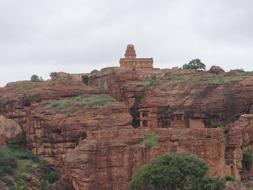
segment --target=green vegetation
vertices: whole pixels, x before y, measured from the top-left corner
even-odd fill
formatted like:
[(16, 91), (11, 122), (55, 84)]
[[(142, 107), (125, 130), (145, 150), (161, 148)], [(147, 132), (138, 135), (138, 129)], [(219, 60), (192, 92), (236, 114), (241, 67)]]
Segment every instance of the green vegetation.
[(39, 187), (39, 190), (50, 190), (51, 188), (51, 184), (46, 180), (42, 180)]
[(91, 71), (91, 74), (97, 73), (98, 71), (99, 70), (95, 69)]
[(156, 133), (152, 133), (150, 134), (144, 138), (142, 142), (140, 143), (142, 144), (146, 145), (144, 146), (150, 148), (155, 147), (159, 147), (160, 144), (158, 140), (157, 139), (157, 135)]
[(82, 82), (87, 85), (89, 84), (89, 77), (86, 75), (82, 75), (81, 78)]
[(43, 81), (42, 77), (38, 77), (40, 76), (33, 74), (35, 75), (32, 75), (30, 80), (33, 82), (38, 82)]
[(146, 86), (152, 86), (159, 85), (160, 84), (160, 80), (156, 78), (158, 77), (155, 76), (153, 76), (149, 79), (147, 79), (143, 81), (145, 87)]
[(223, 125), (219, 125), (215, 128), (225, 129), (225, 126)]
[(206, 163), (202, 160), (196, 156), (188, 153), (171, 153), (164, 156), (159, 157), (148, 164), (140, 168), (138, 172), (134, 176), (130, 182), (129, 185), (132, 190), (222, 190), (224, 187), (225, 180), (213, 178), (207, 176), (208, 167)]
[(252, 73), (243, 73), (239, 75), (233, 76), (227, 76), (223, 74), (219, 74), (219, 75), (211, 73), (206, 74), (201, 76), (181, 75), (173, 75), (168, 77), (167, 79), (172, 81), (181, 82), (206, 82), (212, 84), (224, 84), (237, 81), (240, 81), (253, 75)]
[(247, 151), (243, 153), (243, 159), (242, 161), (243, 171), (249, 171), (251, 169), (253, 161), (253, 152), (249, 150), (247, 150)]
[(16, 190), (28, 190), (28, 188), (26, 182), (25, 180), (24, 182), (24, 180), (20, 178), (21, 179), (16, 180)]
[(57, 72), (52, 72), (48, 75), (50, 75), (51, 79), (57, 76)]
[(238, 181), (233, 177), (231, 176), (226, 176), (225, 179), (225, 181), (234, 182)]
[(46, 108), (52, 108), (60, 112), (65, 113), (73, 113), (86, 109), (96, 108), (100, 107), (107, 106), (116, 101), (114, 98), (108, 95), (104, 94), (94, 95), (90, 95), (85, 94), (74, 97), (61, 99), (59, 100), (49, 100), (46, 105)]
[[(9, 146), (0, 148), (0, 181), (6, 182), (9, 188), (9, 189), (22, 190), (27, 190), (26, 178), (26, 174), (32, 174), (38, 172), (40, 172), (42, 177), (42, 181), (46, 181), (49, 185), (53, 183), (59, 179), (59, 173), (53, 169), (43, 161), (40, 160), (32, 154), (32, 152), (23, 148), (19, 147), (15, 145), (11, 145)], [(14, 180), (10, 180), (11, 177)]]
[(204, 70), (206, 69), (206, 65), (203, 63), (202, 63), (200, 59), (195, 59), (191, 61), (187, 64), (184, 64), (183, 67), (183, 69), (189, 69), (200, 70)]

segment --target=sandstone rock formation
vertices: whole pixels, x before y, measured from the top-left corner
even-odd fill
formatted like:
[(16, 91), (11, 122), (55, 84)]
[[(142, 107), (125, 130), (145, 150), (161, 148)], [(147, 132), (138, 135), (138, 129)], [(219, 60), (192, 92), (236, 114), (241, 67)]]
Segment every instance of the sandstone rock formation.
[(209, 70), (210, 73), (221, 74), (225, 72), (221, 67), (217, 66), (212, 66)]
[[(176, 151), (185, 151), (195, 153), (207, 161), (210, 167), (210, 175), (222, 177), (233, 176), (238, 179), (252, 176), (252, 171), (242, 172), (242, 165), (243, 153), (248, 150), (253, 150), (253, 125), (253, 116), (249, 114), (253, 104), (253, 73), (236, 73), (225, 73), (219, 75), (202, 71), (192, 71), (180, 69), (154, 69), (146, 70), (127, 68), (107, 68), (100, 71), (89, 74), (89, 86), (77, 81), (62, 78), (43, 82), (23, 82), (11, 83), (0, 89), (0, 114), (17, 122), (24, 132), (23, 143), (39, 156), (61, 170), (70, 181), (76, 189), (85, 190), (101, 189), (116, 190), (128, 190), (128, 182), (140, 166), (160, 155)], [(142, 140), (151, 133), (157, 133), (157, 139), (160, 143), (159, 147), (146, 147)], [(175, 124), (175, 120), (180, 119), (180, 125)]]
[[(82, 98), (81, 96), (71, 98), (71, 103), (76, 104), (72, 109), (65, 111), (64, 109), (70, 108), (70, 104), (63, 105), (70, 99), (68, 98), (52, 101), (42, 101), (40, 104), (32, 106), (30, 114), (23, 126), (23, 127), (26, 132), (26, 143), (28, 147), (30, 147), (35, 154), (40, 156), (54, 165), (60, 166), (62, 156), (76, 147), (81, 141), (87, 137), (87, 132), (105, 129), (118, 128), (119, 130), (125, 128), (131, 128), (131, 117), (125, 105), (115, 100), (107, 105), (89, 108), (85, 107), (85, 104), (79, 104)], [(58, 103), (62, 107), (54, 107)], [(84, 101), (91, 101), (90, 100), (84, 98)], [(94, 97), (98, 98), (99, 94)], [(75, 109), (79, 106), (79, 109)]]
[[(224, 158), (225, 152), (225, 135), (221, 129), (188, 129), (184, 130), (176, 129), (161, 129), (153, 131), (152, 130), (132, 129), (130, 130), (120, 130), (101, 131), (88, 133), (88, 138), (84, 140), (70, 153), (65, 156), (64, 167), (69, 174), (74, 186), (76, 190), (87, 189), (93, 190), (97, 189), (104, 190), (108, 189), (127, 190), (128, 188), (128, 183), (132, 176), (140, 166), (160, 155), (166, 154), (172, 151), (186, 151), (194, 153), (198, 155), (209, 163), (210, 168), (210, 175), (225, 177), (225, 162)], [(160, 143), (160, 147), (148, 148), (143, 143), (143, 138), (153, 132), (157, 133), (157, 138)]]
[[(248, 113), (252, 106), (253, 82), (253, 75), (249, 74), (247, 75), (231, 76), (229, 73), (222, 76), (201, 71), (175, 70), (151, 70), (153, 71), (141, 70), (133, 71), (130, 69), (114, 69), (103, 71), (90, 76), (90, 84), (108, 91), (112, 96), (125, 103), (130, 108), (131, 113), (135, 120), (139, 119), (140, 112), (139, 110), (143, 108), (154, 108), (159, 109), (167, 106), (167, 108), (171, 110), (171, 113), (178, 111), (184, 112), (187, 118), (194, 119), (199, 119), (203, 121), (206, 127), (215, 127), (219, 125), (224, 125), (236, 121), (243, 113)], [(166, 115), (167, 119), (172, 115)]]
[(0, 146), (3, 145), (14, 143), (20, 143), (22, 140), (22, 130), (20, 126), (14, 121), (10, 119), (8, 119), (2, 116), (0, 116)]

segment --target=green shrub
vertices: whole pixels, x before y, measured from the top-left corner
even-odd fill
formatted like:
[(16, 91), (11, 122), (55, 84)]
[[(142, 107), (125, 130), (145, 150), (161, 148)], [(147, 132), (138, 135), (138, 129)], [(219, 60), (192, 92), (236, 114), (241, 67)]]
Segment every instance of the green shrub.
[(225, 181), (235, 182), (236, 180), (234, 177), (230, 176), (226, 176), (225, 179)]
[(243, 159), (242, 161), (243, 171), (249, 171), (251, 169), (253, 161), (253, 156), (252, 154), (253, 152), (249, 150), (247, 150), (247, 151), (243, 153)]
[(33, 74), (35, 75), (32, 75), (30, 80), (33, 82), (38, 82), (43, 81), (42, 77), (38, 77), (40, 76)]
[(157, 134), (155, 133), (151, 133), (142, 140), (141, 144), (142, 144), (146, 145), (144, 146), (148, 148), (157, 147), (160, 145), (159, 141), (157, 139)]
[[(35, 156), (32, 153), (32, 152), (16, 145), (10, 145), (7, 147), (1, 147), (0, 150), (0, 180), (5, 182), (8, 186), (10, 189), (21, 190), (27, 190), (26, 179), (23, 174), (30, 174), (34, 172), (33, 168), (36, 168), (36, 171), (41, 171), (42, 173), (41, 175), (44, 181), (45, 180), (49, 182), (49, 183), (53, 183), (58, 180), (60, 176), (59, 173), (52, 168), (46, 164), (46, 162), (40, 160)], [(15, 180), (16, 178), (15, 184), (10, 180), (8, 176), (15, 176)], [(14, 187), (14, 184), (17, 188), (12, 188)]]
[(42, 180), (40, 184), (39, 190), (51, 190), (52, 188), (51, 189), (51, 184), (46, 180)]
[(91, 74), (97, 73), (98, 71), (99, 70), (95, 69), (91, 71)]
[(60, 176), (58, 172), (49, 166), (45, 166), (43, 167), (42, 168), (43, 173), (42, 176), (43, 180), (49, 182), (51, 184), (52, 184), (57, 181), (59, 180)]
[(184, 64), (183, 67), (183, 69), (189, 69), (200, 70), (204, 70), (206, 69), (206, 65), (203, 63), (202, 63), (200, 59), (195, 59), (191, 61), (187, 64)]
[(19, 178), (21, 179), (16, 180), (16, 190), (28, 190), (28, 188), (26, 183), (23, 179)]
[(81, 78), (82, 82), (87, 85), (89, 84), (89, 77), (86, 75), (82, 75)]
[(208, 167), (206, 163), (195, 155), (187, 153), (170, 153), (170, 154), (163, 156), (157, 158), (139, 169), (130, 182), (129, 185), (132, 190), (223, 190), (225, 181), (220, 179), (212, 178), (207, 176)]
[(48, 75), (50, 75), (51, 79), (57, 76), (57, 72), (52, 72)]
[(225, 126), (223, 125), (219, 125), (215, 128), (225, 129)]

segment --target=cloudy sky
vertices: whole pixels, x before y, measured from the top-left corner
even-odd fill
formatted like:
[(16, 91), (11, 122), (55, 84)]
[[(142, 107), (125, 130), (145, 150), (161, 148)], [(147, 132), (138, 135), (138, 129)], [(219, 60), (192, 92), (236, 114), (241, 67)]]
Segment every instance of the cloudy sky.
[(75, 73), (88, 72), (92, 70), (110, 66), (117, 66), (119, 58), (123, 56), (127, 43), (134, 43), (137, 51), (137, 55), (141, 57), (154, 57), (155, 67), (166, 68), (180, 66), (194, 58), (199, 58), (209, 67), (213, 65), (219, 65), (228, 70), (238, 68), (242, 68), (246, 70), (253, 70), (253, 0), (139, 0), (35, 0), (0, 0), (0, 86), (10, 81), (29, 79), (32, 74), (37, 74), (46, 78), (51, 71), (62, 71)]

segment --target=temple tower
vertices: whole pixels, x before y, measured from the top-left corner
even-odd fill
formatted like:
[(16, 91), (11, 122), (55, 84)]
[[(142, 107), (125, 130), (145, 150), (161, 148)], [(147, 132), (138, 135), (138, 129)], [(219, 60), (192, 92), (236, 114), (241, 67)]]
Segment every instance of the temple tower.
[(153, 58), (136, 58), (136, 52), (133, 44), (128, 44), (125, 54), (125, 58), (121, 58), (119, 62), (120, 62), (120, 67), (125, 68), (137, 68), (148, 69), (152, 69), (153, 67)]

